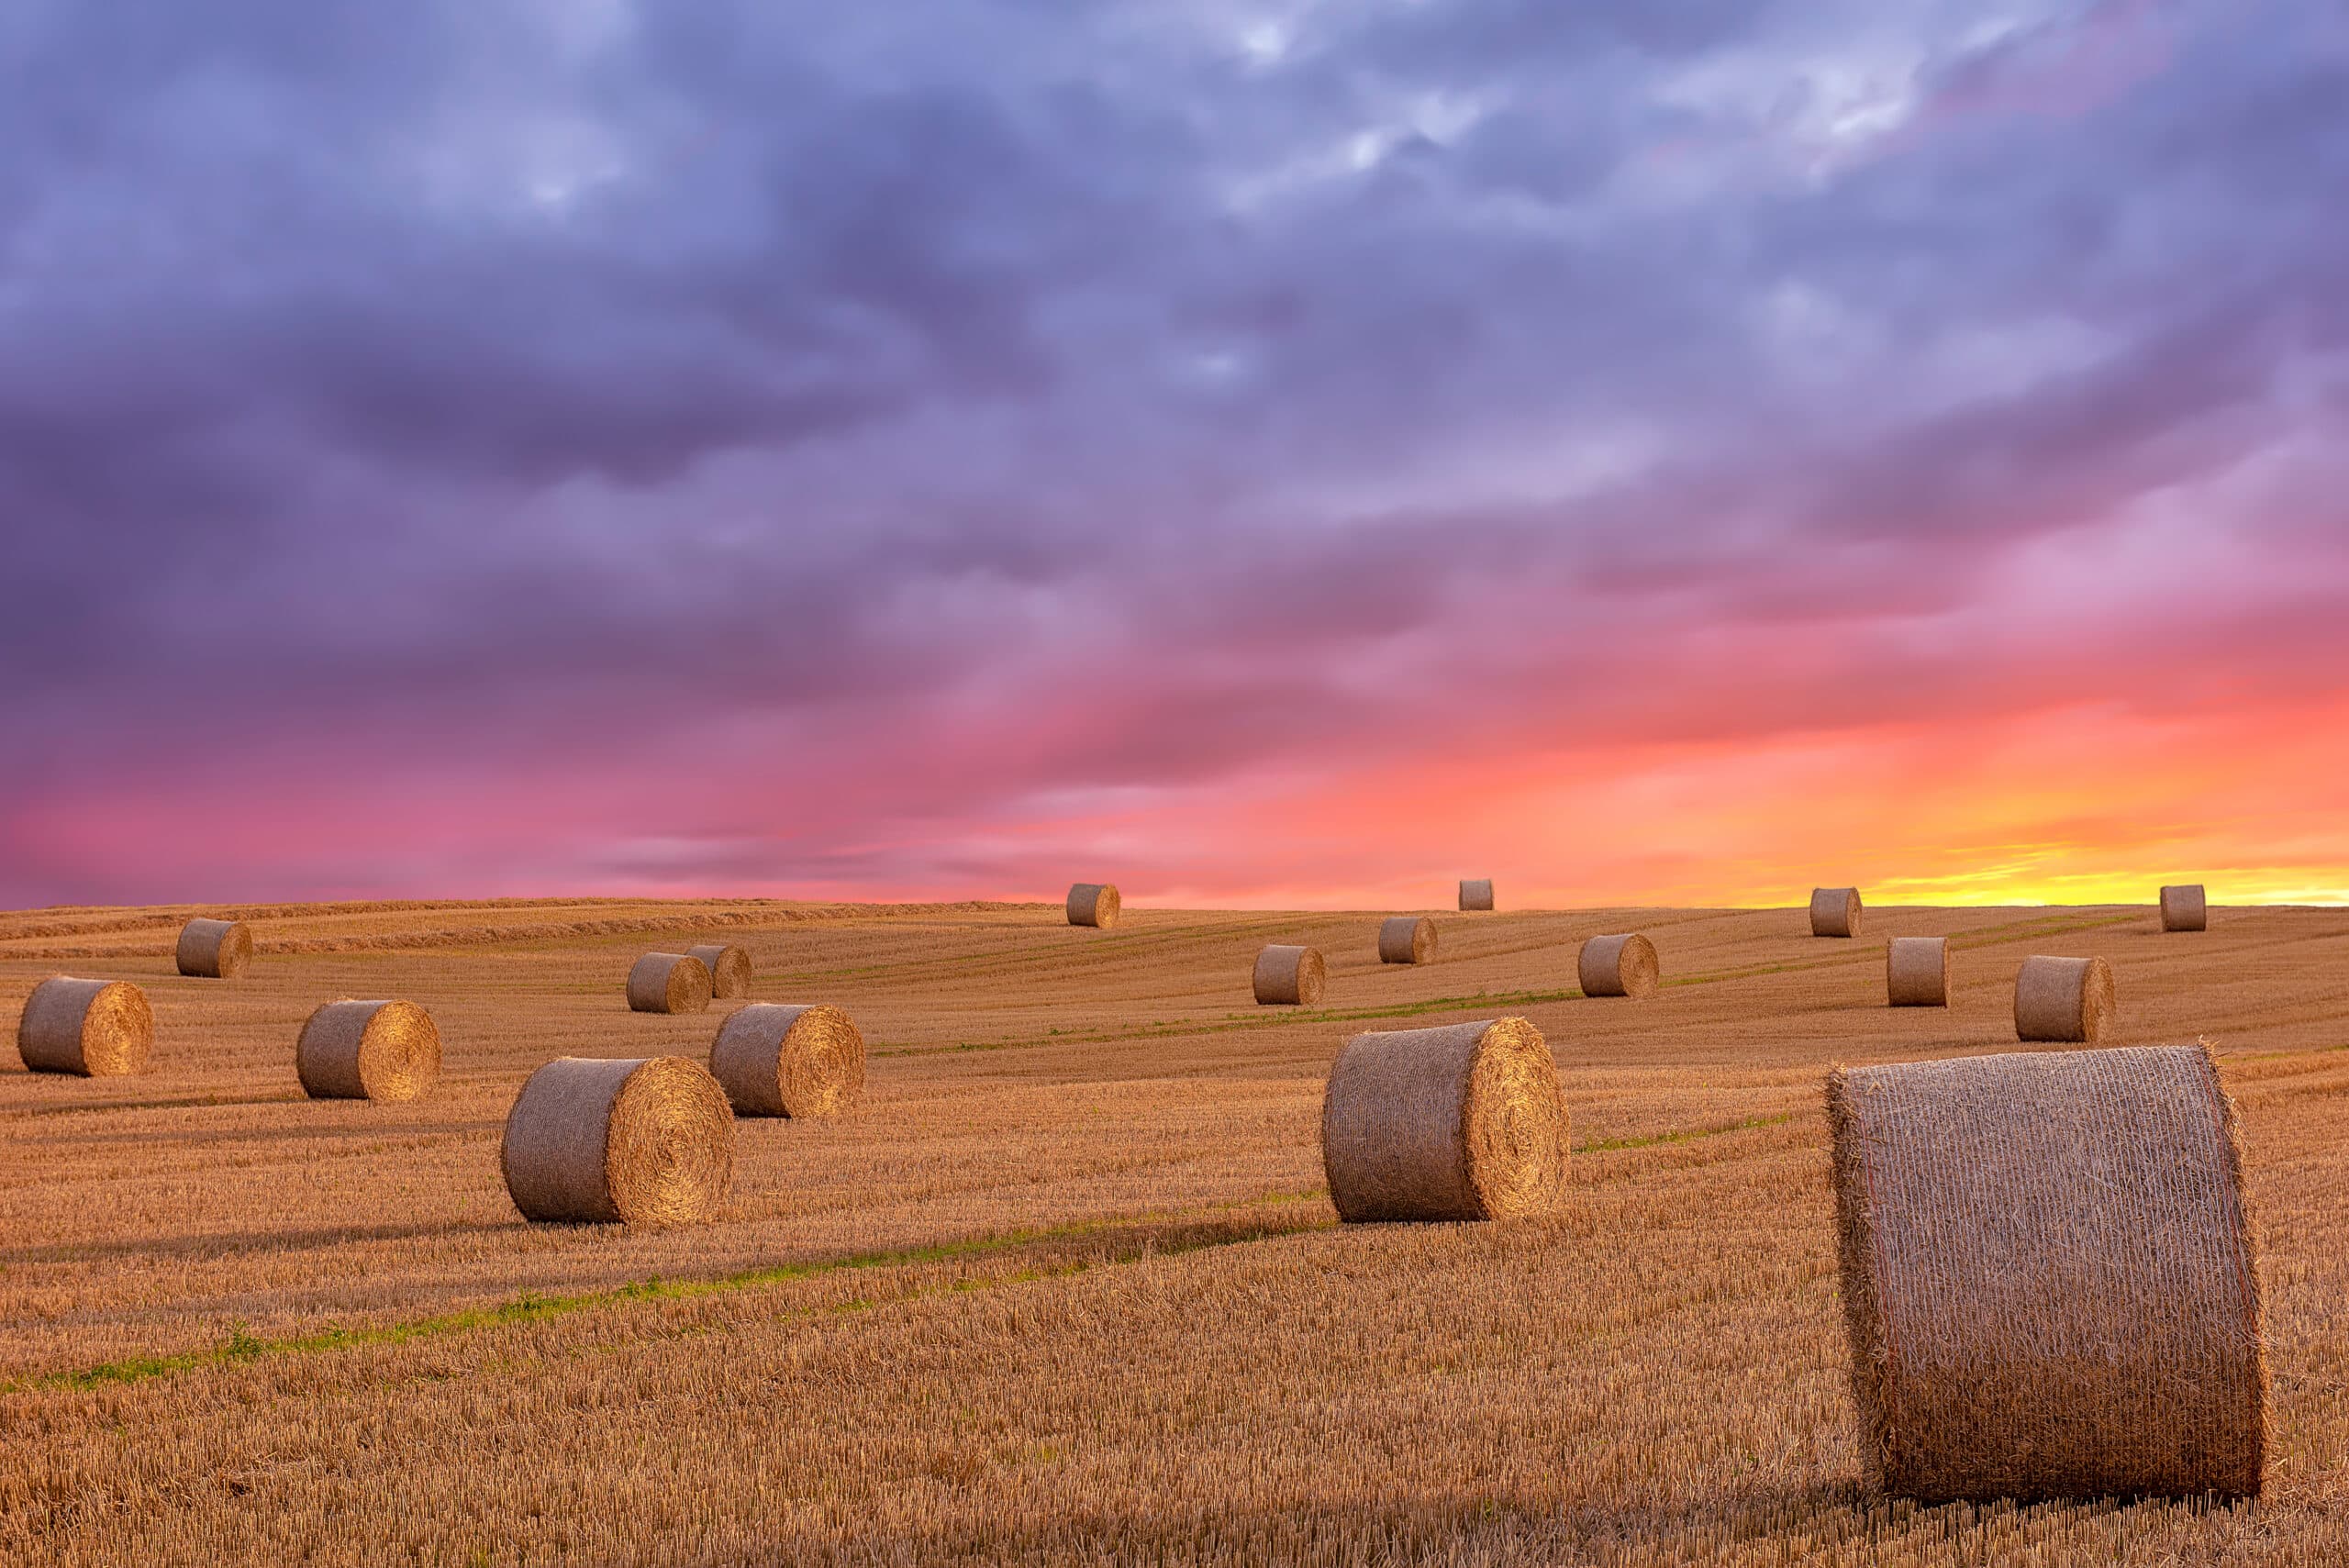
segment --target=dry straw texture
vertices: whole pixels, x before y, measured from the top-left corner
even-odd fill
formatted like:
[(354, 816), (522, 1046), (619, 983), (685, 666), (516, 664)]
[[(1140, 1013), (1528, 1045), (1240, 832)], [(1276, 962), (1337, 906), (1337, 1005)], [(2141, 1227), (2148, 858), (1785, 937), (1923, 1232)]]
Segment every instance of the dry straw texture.
[(699, 1011), (707, 1007), (712, 997), (711, 973), (702, 961), (688, 954), (653, 952), (643, 955), (633, 964), (627, 984), (628, 1003), (634, 1011), (669, 1014)]
[(2201, 884), (2165, 885), (2160, 890), (2160, 910), (2162, 929), (2166, 932), (2206, 930), (2208, 923), (2207, 895)]
[(1860, 933), (1863, 918), (1863, 903), (1857, 888), (1815, 888), (1810, 899), (1809, 915), (1811, 932), (1814, 937), (1835, 938), (1854, 938)]
[(1112, 884), (1074, 884), (1067, 897), (1067, 920), (1070, 925), (1107, 929), (1115, 925), (1120, 916), (1121, 903), (1118, 889)]
[(509, 1111), (501, 1147), (501, 1165), (509, 1193), (521, 1214), (532, 1220), (663, 1226), (696, 1222), (713, 1217), (725, 1199), (731, 1178), (734, 1119), (724, 1091), (706, 1068), (689, 1059), (671, 1056), (643, 1060), (556, 1059), (534, 1071)]
[(2256, 1494), (2261, 1485), (2266, 1398), (2260, 1293), (2243, 1205), (2234, 1115), (2205, 1049), (2156, 1047), (2064, 1053), (2021, 1053), (1841, 1071), (1828, 1081), (1841, 1274), (1863, 1447), (1871, 1479), (1887, 1493), (1923, 1500)]
[(1428, 962), (1433, 958), (1437, 946), (1436, 926), (1429, 917), (1397, 916), (1382, 921), (1378, 938), (1378, 954), (1382, 962), (1415, 964)]
[(1254, 998), (1259, 1005), (1318, 1005), (1325, 995), (1326, 965), (1320, 951), (1309, 946), (1273, 944), (1263, 948), (1255, 962), (1252, 981)]
[(1642, 934), (1632, 933), (1592, 937), (1582, 945), (1578, 959), (1578, 984), (1586, 997), (1653, 998), (1658, 989), (1660, 970), (1658, 956), (1653, 942)]
[(437, 1026), (423, 1007), (405, 1000), (342, 1000), (321, 1005), (310, 1016), (297, 1039), (296, 1071), (306, 1094), (312, 1098), (354, 1098), (388, 1102), (415, 1100), (429, 1092), (440, 1073), (442, 1046)]
[(1950, 995), (1950, 957), (1946, 939), (1938, 937), (1894, 938), (1888, 945), (1887, 965), (1888, 1006), (1947, 1007)]
[(1321, 1129), (1324, 1167), (1333, 1203), (1343, 1221), (1473, 1220), (1545, 1213), (1559, 1206), (1566, 1175), (1568, 1116), (1552, 1055), (1537, 1028), (1521, 1018), (1418, 1029), (1359, 1034), (1341, 1051), (1326, 1084)]
[(2035, 956), (2025, 959), (2017, 976), (2014, 1008), (2016, 1031), (2021, 1041), (2091, 1043), (2098, 1040), (2116, 1008), (2115, 988), (2110, 966), (2103, 958), (2067, 958)]
[(746, 950), (732, 944), (704, 944), (688, 948), (688, 955), (702, 962), (711, 975), (713, 998), (734, 999), (749, 995), (753, 977), (751, 960)]
[(853, 1107), (862, 1095), (866, 1068), (866, 1044), (850, 1016), (839, 1007), (751, 1003), (724, 1021), (713, 1043), (709, 1067), (739, 1115), (805, 1118), (836, 1115)]
[(1493, 884), (1490, 879), (1463, 879), (1458, 885), (1458, 906), (1461, 911), (1491, 911), (1495, 909)]
[(182, 929), (175, 951), (176, 968), (183, 976), (233, 979), (241, 976), (249, 967), (252, 954), (252, 940), (246, 924), (197, 917), (187, 921)]
[(28, 1070), (93, 1076), (128, 1075), (145, 1070), (154, 1036), (152, 1013), (143, 991), (132, 983), (58, 976), (42, 981), (29, 995), (18, 1021), (17, 1042), (20, 1056)]

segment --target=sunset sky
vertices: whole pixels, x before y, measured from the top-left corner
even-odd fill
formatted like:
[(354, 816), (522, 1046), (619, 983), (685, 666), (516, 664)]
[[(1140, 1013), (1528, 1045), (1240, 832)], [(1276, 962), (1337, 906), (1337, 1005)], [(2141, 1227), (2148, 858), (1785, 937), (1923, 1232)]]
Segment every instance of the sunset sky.
[(1399, 907), (1448, 903), (1457, 876), (1493, 875), (1503, 904), (1799, 903), (1814, 883), (1863, 884), (1876, 902), (2149, 901), (2161, 882), (2206, 881), (2216, 903), (2349, 898), (2349, 24), (2337, 0), (2091, 4), (1553, 0), (919, 4), (29, 0), (0, 24), (0, 905), (587, 893), (1057, 897), (1072, 879), (1117, 881), (1130, 902)]

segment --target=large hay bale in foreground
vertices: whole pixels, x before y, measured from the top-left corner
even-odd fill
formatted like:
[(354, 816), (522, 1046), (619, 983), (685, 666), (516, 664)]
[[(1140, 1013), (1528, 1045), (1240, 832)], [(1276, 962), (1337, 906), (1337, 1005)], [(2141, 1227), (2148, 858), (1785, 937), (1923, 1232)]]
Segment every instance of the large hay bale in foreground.
[(533, 1072), (509, 1111), (501, 1145), (501, 1167), (511, 1196), (520, 1213), (531, 1220), (669, 1225), (696, 1222), (713, 1216), (726, 1197), (731, 1178), (734, 1119), (723, 1088), (701, 1063), (672, 1055), (646, 1060), (556, 1059)]
[(1493, 882), (1489, 879), (1463, 879), (1458, 884), (1458, 906), (1461, 911), (1491, 911), (1495, 909)]
[(728, 1017), (713, 1042), (709, 1066), (738, 1115), (799, 1118), (831, 1116), (854, 1106), (865, 1080), (866, 1045), (848, 1013), (830, 1006), (752, 1003)]
[(1815, 888), (1809, 904), (1809, 918), (1812, 936), (1822, 938), (1854, 938), (1862, 928), (1863, 909), (1861, 895), (1856, 888)]
[(1333, 1202), (1342, 1221), (1472, 1220), (1549, 1212), (1559, 1204), (1567, 1173), (1567, 1113), (1552, 1055), (1537, 1028), (1524, 1018), (1357, 1035), (1341, 1052), (1328, 1079), (1321, 1129), (1325, 1169)]
[(2136, 1048), (2078, 1052), (2020, 1053), (1839, 1071), (1828, 1082), (1842, 1286), (1864, 1454), (1871, 1480), (1886, 1493), (1923, 1501), (2254, 1494), (2261, 1488), (2266, 1385), (2259, 1288), (2243, 1196), (2234, 1115), (2204, 1048)]
[(1254, 998), (1259, 1005), (1318, 1006), (1325, 993), (1326, 967), (1322, 954), (1310, 946), (1273, 944), (1263, 948), (1255, 962), (1252, 979)]
[(1072, 884), (1066, 905), (1067, 920), (1070, 925), (1105, 929), (1115, 926), (1121, 913), (1121, 897), (1115, 884)]
[(2015, 1023), (2019, 1040), (2036, 1042), (2091, 1043), (2099, 1039), (2117, 1003), (2110, 965), (2103, 958), (2032, 957), (2026, 958), (2018, 973), (2014, 1005)]
[(674, 1014), (704, 1010), (712, 999), (712, 976), (702, 961), (688, 954), (653, 952), (643, 955), (632, 966), (626, 987), (629, 1008), (641, 1012)]
[(184, 924), (175, 949), (176, 968), (182, 976), (231, 979), (240, 977), (250, 966), (253, 950), (250, 930), (244, 923), (195, 917)]
[(1381, 926), (1378, 940), (1378, 955), (1382, 962), (1416, 964), (1430, 962), (1435, 954), (1437, 944), (1436, 926), (1429, 917), (1398, 916), (1385, 919)]
[(2162, 929), (2165, 932), (2199, 931), (2207, 929), (2208, 911), (2205, 888), (2199, 884), (2163, 885), (2159, 899)]
[(341, 1000), (324, 1004), (312, 1012), (297, 1039), (296, 1072), (306, 1094), (312, 1098), (352, 1098), (388, 1102), (414, 1100), (428, 1092), (437, 1079), (441, 1062), (441, 1040), (434, 1021), (422, 1006), (404, 1000)]
[(1950, 956), (1946, 939), (1938, 937), (1896, 937), (1888, 943), (1887, 965), (1888, 1006), (1947, 1007), (1950, 992)]
[(28, 1070), (90, 1076), (129, 1075), (145, 1070), (154, 1036), (151, 1008), (141, 988), (128, 982), (55, 976), (40, 982), (28, 997), (20, 1016), (16, 1042)]
[(1645, 935), (1631, 933), (1592, 937), (1582, 945), (1578, 957), (1578, 983), (1584, 995), (1591, 997), (1652, 998), (1658, 989), (1660, 968), (1657, 951)]
[(753, 978), (753, 967), (746, 949), (732, 944), (704, 944), (688, 947), (687, 954), (703, 963), (711, 975), (713, 998), (730, 999), (748, 996)]

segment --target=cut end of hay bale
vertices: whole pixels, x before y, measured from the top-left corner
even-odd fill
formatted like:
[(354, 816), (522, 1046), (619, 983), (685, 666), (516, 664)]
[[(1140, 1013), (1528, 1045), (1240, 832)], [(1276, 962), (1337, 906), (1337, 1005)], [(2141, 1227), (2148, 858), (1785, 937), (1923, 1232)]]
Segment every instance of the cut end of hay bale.
[(1386, 918), (1380, 928), (1377, 946), (1380, 961), (1389, 963), (1424, 963), (1431, 961), (1437, 950), (1437, 929), (1431, 917), (1400, 916)]
[(803, 1118), (836, 1115), (853, 1108), (862, 1096), (866, 1067), (866, 1044), (849, 1014), (835, 1006), (753, 1003), (728, 1017), (713, 1042), (709, 1067), (738, 1115)]
[(511, 1197), (525, 1218), (536, 1221), (680, 1225), (706, 1220), (718, 1212), (731, 1182), (734, 1119), (724, 1091), (706, 1068), (689, 1059), (673, 1056), (641, 1060), (557, 1059), (534, 1071), (510, 1109), (501, 1146), (501, 1165)]
[(1888, 1006), (1947, 1007), (1950, 995), (1950, 951), (1946, 939), (1938, 937), (1895, 938), (1888, 943), (1887, 962)]
[(304, 1091), (310, 1098), (347, 1098), (385, 1102), (413, 1101), (429, 1091), (441, 1067), (441, 1040), (433, 1019), (420, 1006), (403, 1000), (341, 1000), (322, 1005), (312, 1013), (297, 1039), (296, 1068)]
[(182, 976), (232, 979), (242, 976), (250, 966), (253, 950), (250, 929), (242, 923), (203, 917), (191, 918), (183, 928), (175, 951), (176, 968)]
[(142, 989), (128, 982), (55, 976), (40, 982), (27, 999), (18, 1024), (17, 1047), (28, 1070), (87, 1076), (130, 1075), (146, 1070), (153, 1039), (153, 1014)]
[(1316, 1006), (1323, 997), (1327, 972), (1322, 954), (1310, 946), (1273, 944), (1263, 949), (1255, 962), (1252, 981), (1254, 998), (1259, 1005)]
[(2092, 1043), (2100, 1038), (2117, 1006), (2114, 983), (2110, 964), (2101, 957), (2072, 958), (2033, 956), (2026, 959), (2017, 973), (2014, 1013), (2018, 1040), (2032, 1042)]
[(629, 1008), (641, 1012), (672, 1014), (699, 1011), (707, 1007), (712, 997), (711, 973), (702, 961), (688, 954), (656, 952), (643, 954), (632, 966), (626, 987)]
[(2207, 929), (2208, 909), (2205, 888), (2199, 884), (2163, 885), (2159, 900), (2162, 929), (2166, 932), (2200, 931)]
[(1321, 1129), (1324, 1162), (1333, 1203), (1344, 1222), (1475, 1220), (1551, 1212), (1563, 1198), (1567, 1160), (1567, 1114), (1553, 1060), (1537, 1028), (1520, 1018), (1427, 1029), (1359, 1034), (1341, 1051), (1327, 1083)]
[(1653, 998), (1660, 984), (1660, 963), (1653, 942), (1641, 933), (1590, 937), (1582, 946), (1578, 958), (1578, 984), (1586, 997)]
[(753, 977), (753, 968), (749, 953), (738, 944), (705, 944), (689, 947), (688, 955), (704, 964), (711, 975), (712, 995), (715, 999), (735, 999), (749, 995)]
[(1812, 936), (1823, 938), (1854, 938), (1860, 933), (1863, 921), (1863, 904), (1859, 891), (1854, 887), (1814, 889), (1809, 906), (1809, 918)]
[(1462, 912), (1495, 910), (1494, 885), (1490, 879), (1463, 879), (1458, 885), (1458, 907)]
[(1115, 884), (1072, 884), (1066, 905), (1067, 922), (1073, 926), (1107, 929), (1115, 925), (1120, 917), (1122, 900)]
[(1993, 1056), (1839, 1071), (1828, 1084), (1842, 1288), (1863, 1448), (1871, 1481), (1884, 1492), (1920, 1501), (2257, 1494), (2265, 1458), (2266, 1383), (2258, 1279), (2243, 1204), (2234, 1117), (2206, 1050), (2166, 1047)]

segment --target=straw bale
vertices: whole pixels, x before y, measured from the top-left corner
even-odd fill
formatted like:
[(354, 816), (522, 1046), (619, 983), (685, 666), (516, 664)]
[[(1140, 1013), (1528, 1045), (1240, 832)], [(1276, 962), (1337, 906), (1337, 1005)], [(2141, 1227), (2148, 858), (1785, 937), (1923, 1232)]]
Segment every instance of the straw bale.
[(1458, 906), (1461, 911), (1491, 911), (1495, 909), (1493, 884), (1490, 879), (1463, 879), (1458, 885)]
[(1397, 916), (1383, 920), (1378, 936), (1378, 956), (1383, 962), (1417, 964), (1432, 961), (1437, 946), (1436, 926), (1429, 917)]
[(1816, 888), (1810, 899), (1809, 913), (1811, 930), (1814, 937), (1852, 938), (1859, 936), (1864, 911), (1861, 896), (1856, 888)]
[(1950, 995), (1950, 959), (1947, 940), (1940, 937), (1895, 937), (1888, 944), (1887, 965), (1888, 1006), (1947, 1007)]
[(413, 1100), (428, 1093), (436, 1080), (441, 1064), (441, 1040), (434, 1021), (423, 1007), (404, 1000), (342, 1000), (324, 1004), (312, 1012), (297, 1039), (296, 1071), (306, 1094), (312, 1098), (355, 1098), (387, 1102)]
[(1326, 975), (1325, 961), (1318, 950), (1308, 946), (1273, 944), (1264, 948), (1257, 958), (1252, 973), (1252, 991), (1259, 1005), (1318, 1006), (1324, 993)]
[(2208, 911), (2205, 888), (2200, 884), (2164, 885), (2160, 891), (2160, 908), (2162, 929), (2166, 932), (2200, 931), (2207, 929)]
[(176, 970), (184, 976), (232, 979), (239, 977), (249, 969), (253, 949), (250, 931), (246, 924), (198, 917), (184, 923), (175, 949)]
[(92, 1076), (130, 1075), (146, 1070), (154, 1034), (152, 1012), (142, 989), (129, 982), (54, 976), (39, 983), (25, 1003), (18, 1024), (17, 1047), (28, 1070)]
[(627, 981), (627, 997), (632, 1011), (670, 1014), (700, 1011), (708, 1006), (712, 994), (711, 973), (702, 961), (686, 953), (650, 952), (636, 960)]
[(519, 1212), (531, 1220), (674, 1225), (711, 1218), (726, 1197), (731, 1178), (734, 1121), (724, 1090), (705, 1067), (686, 1058), (672, 1056), (640, 1060), (557, 1059), (540, 1067), (526, 1083), (509, 1112), (501, 1146), (501, 1166), (509, 1193)]
[(835, 1115), (854, 1107), (865, 1080), (866, 1045), (848, 1013), (830, 1006), (752, 1003), (733, 1013), (722, 1025), (711, 1047), (710, 1069), (739, 1115), (803, 1118)]
[(733, 944), (706, 944), (688, 947), (687, 954), (702, 962), (711, 974), (713, 997), (717, 999), (734, 999), (749, 995), (753, 976), (751, 961), (746, 950)]
[(1119, 917), (1122, 904), (1118, 889), (1112, 884), (1076, 884), (1072, 885), (1067, 900), (1067, 920), (1070, 925), (1105, 929), (1114, 926)]
[(1568, 1119), (1553, 1057), (1537, 1028), (1522, 1018), (1355, 1036), (1340, 1053), (1327, 1082), (1321, 1128), (1325, 1170), (1334, 1204), (1342, 1221), (1470, 1220), (1545, 1213), (1561, 1204), (1566, 1173)]
[(2092, 1043), (2098, 1040), (2117, 1006), (2113, 978), (2110, 964), (2102, 958), (2065, 958), (2034, 956), (2026, 959), (2018, 973), (2015, 995), (2015, 1023), (2019, 1040), (2037, 1042)]
[(1590, 937), (1582, 946), (1578, 957), (1579, 987), (1586, 997), (1653, 998), (1658, 989), (1660, 967), (1657, 952), (1652, 941), (1642, 934), (1632, 933)]

